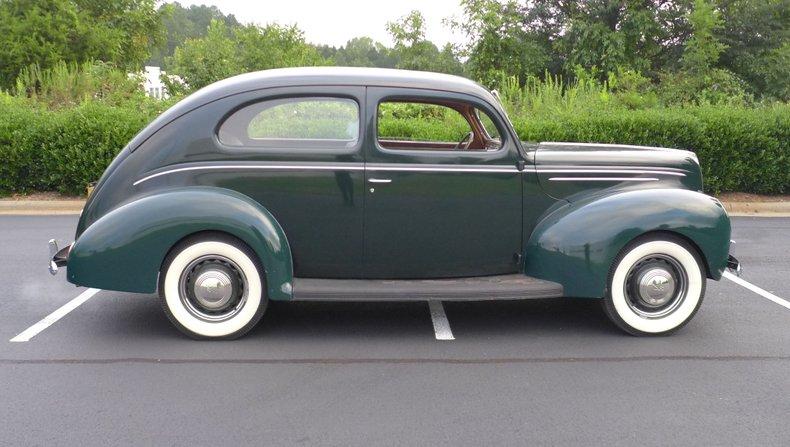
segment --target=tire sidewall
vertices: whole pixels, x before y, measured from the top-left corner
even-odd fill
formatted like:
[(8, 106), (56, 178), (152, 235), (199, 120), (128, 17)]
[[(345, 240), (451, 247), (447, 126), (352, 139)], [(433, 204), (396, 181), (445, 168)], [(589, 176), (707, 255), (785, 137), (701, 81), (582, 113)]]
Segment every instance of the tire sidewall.
[[(168, 317), (181, 331), (193, 338), (208, 339), (231, 339), (242, 335), (258, 322), (266, 306), (266, 297), (264, 291), (264, 279), (255, 257), (250, 250), (231, 240), (221, 240), (217, 238), (210, 238), (197, 240), (187, 241), (172, 252), (164, 266), (160, 283), (160, 297)], [(232, 260), (239, 268), (246, 279), (246, 300), (243, 306), (232, 318), (219, 322), (211, 322), (200, 319), (188, 311), (181, 299), (179, 282), (182, 272), (192, 261), (206, 255), (219, 255)]]
[[(642, 240), (630, 245), (616, 261), (611, 272), (606, 306), (607, 312), (620, 327), (633, 334), (640, 335), (659, 335), (671, 333), (686, 324), (694, 315), (701, 304), (704, 295), (706, 276), (697, 255), (682, 242), (673, 238), (654, 237)], [(658, 318), (646, 318), (634, 312), (628, 304), (625, 289), (625, 284), (629, 270), (642, 258), (656, 254), (660, 254), (671, 257), (677, 261), (686, 273), (687, 279), (687, 289), (682, 303), (668, 315)]]

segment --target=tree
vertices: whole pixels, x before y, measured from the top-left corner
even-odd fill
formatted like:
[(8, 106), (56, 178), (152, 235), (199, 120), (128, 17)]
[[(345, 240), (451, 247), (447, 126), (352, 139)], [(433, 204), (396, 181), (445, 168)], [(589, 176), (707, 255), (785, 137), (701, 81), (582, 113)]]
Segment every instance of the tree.
[(397, 62), (391, 51), (382, 44), (368, 37), (359, 37), (349, 40), (343, 47), (337, 48), (331, 56), (337, 66), (344, 66), (394, 68)]
[(457, 58), (451, 45), (447, 45), (441, 50), (433, 43), (425, 39), (425, 21), (423, 16), (420, 12), (415, 10), (397, 21), (387, 23), (387, 29), (395, 43), (392, 53), (397, 60), (397, 68), (458, 74), (463, 73), (463, 66)]
[(716, 67), (722, 52), (727, 48), (716, 38), (715, 33), (723, 24), (720, 14), (709, 0), (695, 0), (693, 10), (687, 15), (693, 31), (691, 38), (686, 41), (681, 62), (681, 71), (663, 74), (661, 87), (665, 101), (681, 103), (688, 102), (720, 103), (736, 100), (742, 103), (746, 96), (743, 83), (733, 72)]
[(732, 72), (747, 82), (753, 92), (784, 100), (790, 100), (790, 23), (790, 0), (717, 0), (716, 6), (721, 18), (722, 26), (715, 31), (715, 35), (726, 47), (720, 57), (719, 66)]
[(224, 23), (228, 31), (229, 37), (232, 30), (242, 26), (233, 14), (226, 15), (215, 6), (197, 5), (191, 5), (187, 8), (182, 6), (178, 2), (162, 4), (159, 9), (163, 16), (163, 23), (166, 30), (166, 41), (153, 51), (152, 55), (147, 64), (166, 68), (165, 59), (173, 55), (176, 47), (183, 45), (187, 39), (193, 39), (205, 36), (212, 20), (217, 20)]
[(273, 24), (262, 27), (251, 25), (239, 27), (229, 31), (224, 22), (214, 19), (211, 23), (205, 36), (201, 38), (189, 39), (182, 45), (176, 48), (173, 57), (167, 60), (171, 74), (178, 75), (187, 85), (188, 90), (195, 90), (214, 82), (240, 73), (275, 68), (298, 66), (323, 65), (327, 62), (312, 45), (305, 42), (302, 31), (294, 26), (284, 26)]
[(487, 85), (494, 86), (508, 76), (516, 76), (523, 81), (532, 76), (540, 75), (546, 70), (549, 61), (548, 50), (545, 45), (541, 45), (536, 33), (525, 30), (517, 2), (513, 0), (502, 3), (497, 0), (462, 0), (461, 4), (464, 12), (464, 19), (450, 21), (450, 26), (465, 33), (470, 43), (463, 48), (463, 55), (467, 57), (467, 68), (471, 76)]
[(692, 25), (693, 33), (691, 37), (686, 43), (684, 52), (681, 60), (684, 68), (694, 74), (705, 75), (718, 61), (721, 53), (726, 49), (726, 45), (719, 42), (713, 33), (722, 26), (722, 19), (711, 3), (705, 0), (695, 0), (693, 11), (689, 15), (689, 20)]
[(19, 70), (34, 63), (43, 69), (51, 68), (60, 61), (79, 63), (95, 60), (105, 61), (124, 69), (137, 69), (149, 56), (150, 50), (164, 40), (164, 31), (161, 14), (155, 10), (155, 0), (3, 0), (0, 5), (0, 88), (10, 88)]
[[(190, 89), (195, 90), (221, 79), (229, 77), (242, 72), (242, 67), (237, 55), (235, 41), (228, 34), (226, 25), (222, 21), (214, 20), (209, 25), (207, 33), (204, 37), (186, 40), (183, 45), (176, 48), (173, 57), (167, 62), (171, 69), (171, 73), (180, 76)], [(168, 85), (168, 89), (176, 87), (173, 85)]]
[(326, 65), (326, 62), (314, 46), (306, 43), (303, 32), (295, 25), (285, 26), (274, 23), (263, 27), (251, 25), (236, 29), (234, 33), (237, 54), (240, 64), (244, 71), (253, 71), (276, 68), (288, 67)]
[(576, 2), (557, 0), (541, 2), (556, 4), (566, 21), (561, 29), (563, 34), (556, 39), (555, 46), (564, 60), (564, 70), (567, 74), (575, 67), (580, 66), (588, 70), (594, 67), (604, 76), (619, 69), (628, 69), (644, 73), (655, 72), (668, 62), (666, 55), (673, 53), (677, 57), (677, 38), (688, 31), (683, 25), (687, 7), (683, 1), (652, 0), (591, 0)]

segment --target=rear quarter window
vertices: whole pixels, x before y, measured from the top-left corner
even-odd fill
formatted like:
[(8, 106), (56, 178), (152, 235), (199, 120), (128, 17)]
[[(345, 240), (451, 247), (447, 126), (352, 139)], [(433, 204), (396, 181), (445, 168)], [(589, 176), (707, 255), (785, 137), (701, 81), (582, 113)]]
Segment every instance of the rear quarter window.
[(223, 145), (242, 147), (316, 148), (337, 149), (354, 147), (359, 139), (360, 130), (359, 107), (356, 101), (346, 98), (322, 97), (301, 97), (297, 98), (281, 98), (261, 101), (244, 107), (236, 111), (221, 124), (217, 137)]

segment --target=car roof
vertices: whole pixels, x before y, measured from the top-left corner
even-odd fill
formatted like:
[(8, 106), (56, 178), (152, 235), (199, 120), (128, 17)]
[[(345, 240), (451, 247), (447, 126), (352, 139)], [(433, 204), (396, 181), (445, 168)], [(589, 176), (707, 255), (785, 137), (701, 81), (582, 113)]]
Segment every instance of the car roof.
[(266, 70), (239, 75), (215, 83), (196, 93), (208, 95), (218, 92), (240, 92), (264, 88), (294, 85), (346, 85), (399, 87), (433, 89), (473, 94), (486, 97), (490, 93), (477, 83), (463, 77), (439, 73), (396, 69), (353, 67), (297, 67)]
[(152, 122), (130, 142), (129, 146), (132, 151), (146, 139), (169, 122), (188, 112), (213, 101), (233, 95), (256, 90), (279, 87), (314, 85), (403, 87), (408, 88), (436, 90), (468, 94), (484, 100), (498, 109), (500, 104), (491, 93), (479, 84), (464, 77), (440, 73), (394, 69), (357, 67), (297, 67), (265, 70), (238, 75), (211, 84), (193, 93), (170, 108)]

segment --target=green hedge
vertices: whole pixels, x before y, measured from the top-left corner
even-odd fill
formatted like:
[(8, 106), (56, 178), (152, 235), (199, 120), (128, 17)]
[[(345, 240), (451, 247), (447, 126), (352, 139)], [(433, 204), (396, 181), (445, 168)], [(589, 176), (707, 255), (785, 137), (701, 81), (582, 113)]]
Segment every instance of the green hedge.
[(566, 114), (549, 117), (526, 117), (515, 120), (516, 131), (523, 140), (536, 141), (572, 141), (647, 145), (689, 149), (698, 155), (702, 167), (706, 192), (713, 193), (734, 191), (770, 194), (786, 193), (790, 184), (790, 105), (779, 105), (772, 107), (751, 109), (720, 107), (703, 107), (680, 109), (661, 109), (634, 111), (608, 112), (596, 114)]
[[(520, 139), (532, 141), (571, 141), (651, 145), (689, 149), (698, 153), (703, 169), (706, 191), (710, 193), (733, 191), (772, 194), (787, 193), (790, 182), (790, 104), (759, 108), (705, 107), (588, 113), (563, 113), (550, 116), (529, 116), (513, 117)], [(83, 194), (87, 184), (98, 179), (104, 169), (114, 156), (164, 105), (111, 106), (100, 102), (88, 102), (74, 108), (58, 110), (48, 110), (28, 101), (0, 94), (0, 193), (44, 191), (58, 191), (71, 194)], [(458, 131), (454, 123), (437, 124), (422, 118), (398, 118), (389, 120), (382, 130), (386, 134), (425, 139), (456, 140)]]
[(86, 184), (97, 180), (113, 158), (134, 135), (156, 116), (157, 110), (137, 109), (108, 106), (99, 102), (88, 102), (74, 108), (57, 111), (48, 110), (13, 99), (4, 101), (0, 97), (0, 193), (44, 191), (58, 191), (69, 194), (85, 194)]

